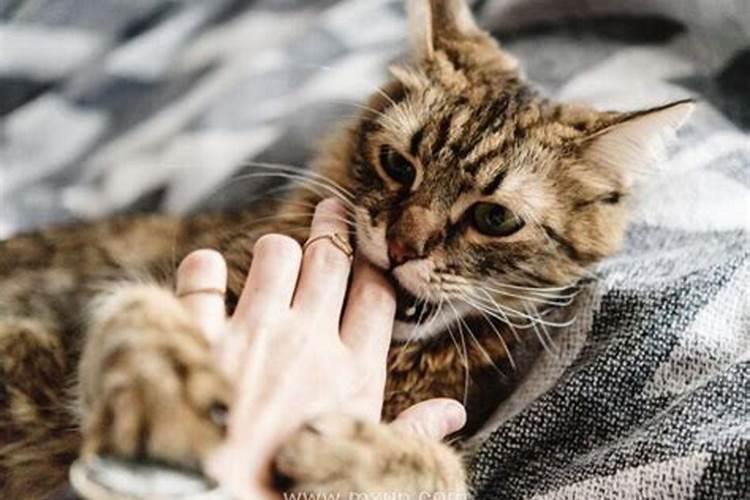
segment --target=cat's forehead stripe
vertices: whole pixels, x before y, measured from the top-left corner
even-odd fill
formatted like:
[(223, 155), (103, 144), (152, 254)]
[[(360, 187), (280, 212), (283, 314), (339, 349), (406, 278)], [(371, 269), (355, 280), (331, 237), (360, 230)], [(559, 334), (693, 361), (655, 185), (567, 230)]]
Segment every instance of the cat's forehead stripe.
[(476, 159), (464, 164), (463, 169), (466, 173), (473, 177), (476, 176), (483, 166), (485, 166), (490, 160), (498, 155), (498, 151), (486, 151), (483, 155)]
[(437, 157), (449, 139), (452, 120), (452, 113), (447, 113), (439, 122), (435, 139), (432, 145), (431, 151), (432, 157)]
[(410, 146), (409, 151), (412, 156), (417, 156), (418, 153), (425, 134), (425, 126), (422, 126), (413, 134), (410, 142)]
[(501, 133), (507, 120), (507, 112), (509, 108), (509, 97), (503, 93), (498, 98), (491, 100), (486, 107), (475, 111), (475, 119), (468, 122), (464, 130), (456, 134), (454, 140), (449, 146), (456, 156), (463, 159), (472, 157), (479, 146), (483, 144), (489, 136), (493, 141), (497, 141), (497, 147), (505, 134)]
[(475, 177), (488, 167), (496, 166), (507, 152), (509, 146), (512, 145), (512, 125), (501, 131), (484, 138), (477, 143), (474, 147), (467, 155), (463, 157), (463, 170), (470, 176)]
[(505, 177), (506, 173), (507, 173), (505, 169), (498, 169), (489, 183), (485, 187), (481, 189), (481, 193), (486, 196), (493, 194), (498, 189)]

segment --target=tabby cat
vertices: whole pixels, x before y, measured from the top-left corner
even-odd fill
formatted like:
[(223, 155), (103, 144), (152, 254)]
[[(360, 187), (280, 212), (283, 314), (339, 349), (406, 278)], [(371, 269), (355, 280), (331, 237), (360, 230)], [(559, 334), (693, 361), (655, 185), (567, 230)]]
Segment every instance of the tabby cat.
[[(210, 214), (179, 218), (158, 215), (118, 217), (92, 224), (45, 230), (0, 242), (0, 498), (45, 498), (64, 483), (69, 464), (81, 453), (155, 459), (194, 468), (222, 438), (224, 429), (214, 417), (231, 403), (231, 384), (215, 370), (204, 338), (167, 286), (155, 285), (189, 251), (206, 246), (222, 251), (230, 265), (229, 308), (236, 299), (249, 266), (255, 239), (266, 232), (284, 232), (304, 242), (308, 215), (295, 215), (332, 192), (346, 201), (358, 250), (390, 276), (397, 290), (398, 306), (383, 415), (387, 421), (412, 403), (438, 396), (465, 400), (470, 418), (464, 434), (474, 433), (512, 389), (534, 357), (521, 358), (520, 352), (536, 352), (534, 332), (552, 322), (548, 313), (571, 303), (571, 290), (596, 262), (616, 251), (624, 233), (631, 190), (649, 170), (665, 140), (690, 114), (693, 104), (685, 100), (638, 112), (599, 112), (584, 106), (557, 103), (539, 95), (522, 80), (516, 60), (478, 28), (463, 0), (415, 0), (408, 3), (413, 51), (412, 63), (391, 68), (393, 78), (368, 100), (366, 110), (322, 147), (309, 182), (275, 205), (233, 214)], [(414, 495), (431, 491), (465, 491), (465, 476), (458, 454), (445, 445), (400, 435), (385, 425), (362, 423), (340, 415), (305, 427), (281, 451), (275, 466), (293, 490), (317, 492), (397, 491)]]

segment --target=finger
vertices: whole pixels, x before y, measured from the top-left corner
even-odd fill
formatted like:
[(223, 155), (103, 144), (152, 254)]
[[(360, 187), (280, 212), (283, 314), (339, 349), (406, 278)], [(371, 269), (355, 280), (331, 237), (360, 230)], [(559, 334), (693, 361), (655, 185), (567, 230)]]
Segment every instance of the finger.
[(227, 270), (226, 263), (221, 254), (213, 250), (197, 250), (188, 255), (181, 263), (177, 271), (176, 292), (181, 301), (189, 311), (210, 342), (215, 343), (220, 335), (225, 321), (225, 300), (224, 293), (227, 281)]
[(239, 322), (248, 325), (254, 322), (262, 322), (266, 319), (278, 317), (278, 315), (289, 308), (295, 289), (301, 261), (301, 249), (298, 243), (290, 237), (277, 234), (268, 234), (257, 240), (254, 247), (252, 264), (242, 293), (233, 317), (233, 322)]
[(311, 226), (309, 241), (311, 242), (304, 251), (301, 274), (292, 308), (314, 312), (328, 314), (333, 318), (335, 311), (335, 320), (338, 325), (339, 315), (344, 299), (351, 266), (351, 259), (342, 249), (338, 247), (328, 238), (315, 239), (319, 237), (336, 234), (348, 241), (348, 231), (346, 221), (347, 213), (345, 208), (337, 199), (326, 199), (317, 205)]
[(342, 322), (341, 334), (343, 342), (361, 359), (382, 364), (385, 358), (390, 343), (396, 306), (395, 294), (392, 287), (383, 274), (365, 259), (358, 256), (355, 260), (352, 283), (349, 292)]
[(436, 440), (440, 440), (464, 427), (466, 420), (466, 411), (460, 403), (451, 399), (437, 398), (421, 402), (406, 409), (390, 425), (405, 432), (419, 435)]

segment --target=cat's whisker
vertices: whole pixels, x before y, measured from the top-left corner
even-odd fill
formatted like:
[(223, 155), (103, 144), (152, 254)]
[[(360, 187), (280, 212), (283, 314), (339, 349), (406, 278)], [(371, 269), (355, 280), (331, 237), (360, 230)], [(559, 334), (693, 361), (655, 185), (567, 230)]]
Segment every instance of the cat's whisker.
[[(403, 354), (409, 343), (413, 341), (416, 337), (419, 327), (422, 326), (422, 319), (426, 310), (423, 308), (412, 331), (405, 344), (400, 351), (399, 356)], [(439, 315), (442, 309), (443, 303), (441, 298), (434, 312), (431, 313), (424, 324), (429, 328), (433, 324), (435, 320)], [(418, 298), (417, 302), (417, 306), (419, 306), (420, 302), (424, 302), (423, 300)]]
[[(329, 220), (336, 221), (341, 223), (352, 229), (356, 227), (353, 222), (343, 217), (330, 215), (325, 217)], [(289, 212), (283, 215), (292, 218), (298, 217), (300, 218), (311, 219), (315, 216), (313, 212), (307, 213), (299, 213)], [(269, 218), (260, 218), (263, 219), (267, 219), (266, 222), (270, 219), (270, 220), (274, 220)]]
[(339, 100), (334, 102), (341, 104), (348, 105), (373, 114), (384, 120), (395, 129), (399, 129), (403, 128), (403, 124), (402, 124), (397, 121), (392, 117), (384, 113), (373, 108), (360, 103)]
[(288, 174), (285, 178), (298, 180), (315, 181), (316, 185), (326, 186), (326, 188), (336, 192), (336, 195), (351, 201), (354, 196), (337, 182), (325, 176), (319, 175), (315, 172), (293, 168), (285, 168), (281, 165), (276, 166), (272, 165), (253, 164), (245, 163), (241, 167), (248, 168), (267, 169), (259, 172), (250, 172), (236, 176), (229, 181), (234, 181), (241, 180), (245, 177), (252, 177), (252, 174)]
[(281, 178), (299, 182), (301, 187), (309, 189), (319, 196), (324, 197), (325, 195), (311, 187), (314, 186), (322, 189), (330, 195), (332, 195), (342, 201), (349, 209), (354, 210), (356, 207), (352, 201), (346, 196), (340, 192), (334, 187), (325, 182), (302, 175), (282, 171), (280, 172), (271, 171), (267, 172), (257, 172), (244, 174), (235, 178), (235, 182), (242, 181), (252, 178)]
[[(509, 306), (495, 303), (493, 305), (500, 308), (510, 315), (528, 320), (530, 324), (524, 325), (514, 325), (519, 328), (528, 328), (535, 324), (543, 324), (547, 326), (558, 328), (566, 327), (571, 325), (573, 321), (559, 322), (542, 319), (540, 316), (534, 316), (517, 310)], [(489, 304), (488, 300), (475, 296), (473, 297), (481, 303)]]
[[(251, 204), (258, 202), (260, 200), (299, 207), (313, 209), (309, 212), (312, 214), (317, 205), (314, 203), (305, 202), (300, 200), (292, 200), (287, 197), (281, 196), (269, 196), (278, 192), (288, 191), (299, 187), (295, 185), (284, 185), (269, 190), (258, 196), (250, 198), (246, 203)], [(344, 223), (352, 229), (356, 229), (356, 222), (337, 216), (336, 219)], [(256, 217), (246, 223), (245, 227), (262, 218)], [(306, 229), (310, 227), (308, 226), (303, 228)]]
[(573, 287), (573, 285), (562, 285), (554, 287), (531, 287), (519, 285), (514, 284), (504, 283), (492, 278), (489, 279), (498, 285), (508, 288), (521, 290), (525, 290), (533, 292), (558, 292), (567, 290)]
[[(547, 326), (559, 328), (569, 326), (575, 321), (559, 322), (549, 321), (544, 319), (539, 316), (532, 316), (517, 310), (509, 306), (499, 304), (493, 299), (487, 300), (477, 295), (476, 292), (481, 287), (471, 286), (463, 287), (475, 301), (475, 306), (485, 306), (484, 311), (493, 317), (507, 324), (520, 329), (525, 329), (532, 328), (534, 324), (543, 323)], [(509, 320), (510, 317), (522, 318), (528, 321), (527, 325), (514, 323)], [(504, 313), (502, 318), (495, 311)], [(490, 306), (494, 306), (495, 310), (490, 309)]]
[(449, 335), (458, 355), (460, 360), (463, 362), (465, 369), (464, 392), (463, 403), (466, 407), (468, 400), (468, 393), (470, 373), (468, 354), (464, 340), (461, 336), (461, 344), (463, 347), (463, 351), (456, 340), (455, 336), (451, 327), (450, 322), (446, 321), (445, 317), (442, 317), (443, 323)]
[(471, 378), (470, 373), (469, 358), (467, 346), (465, 337), (461, 334), (459, 334), (464, 355), (466, 373), (465, 371), (464, 395), (463, 402), (465, 408), (468, 404), (468, 399), (470, 379)]
[[(287, 172), (254, 172), (243, 174), (232, 178), (228, 183), (235, 184), (253, 179), (264, 178), (271, 179), (278, 178), (293, 182), (288, 186), (278, 186), (283, 190), (290, 188), (295, 189), (301, 187), (309, 190), (322, 198), (327, 195), (316, 188), (321, 188), (325, 185), (325, 192), (342, 200), (341, 194), (332, 187), (305, 176), (295, 174), (291, 174)], [(258, 198), (262, 199), (268, 192), (267, 190)]]
[(471, 285), (478, 284), (488, 289), (485, 281), (490, 282), (496, 287), (499, 292), (508, 293), (499, 289), (505, 288), (505, 289), (522, 291), (543, 298), (556, 299), (561, 298), (565, 299), (574, 297), (579, 291), (568, 292), (574, 286), (565, 286), (544, 288), (534, 287), (528, 287), (504, 283), (492, 278), (488, 278), (484, 281), (462, 277), (451, 274), (443, 274), (439, 277), (444, 280), (449, 280), (455, 283)]
[[(396, 106), (397, 103), (383, 90), (379, 87), (371, 82), (371, 81), (364, 78), (359, 78), (348, 73), (347, 74), (347, 78), (353, 79), (367, 86), (369, 91), (377, 93), (384, 97), (391, 105)], [(327, 65), (312, 63), (301, 63), (296, 66), (304, 68), (308, 68), (330, 72), (334, 71), (337, 69)]]
[[(246, 206), (252, 206), (261, 201), (266, 201), (268, 200), (278, 202), (287, 202), (289, 201), (288, 197), (284, 195), (276, 196), (271, 196), (276, 194), (288, 192), (298, 188), (299, 186), (294, 183), (289, 183), (271, 188), (255, 195), (243, 199), (242, 203)], [(228, 188), (233, 183), (224, 183), (226, 184), (214, 191), (214, 195), (220, 193), (222, 189)], [(231, 180), (239, 180), (235, 178)], [(239, 179), (240, 183), (243, 179)]]
[[(523, 328), (528, 328), (528, 325), (521, 325), (510, 321), (506, 312), (516, 317), (527, 318), (529, 317), (508, 306), (504, 306), (497, 303), (493, 297), (479, 284), (471, 284), (467, 282), (461, 284), (457, 283), (447, 290), (444, 284), (442, 288), (444, 292), (449, 292), (456, 295), (467, 294), (480, 302), (474, 302), (475, 307), (483, 306), (485, 311), (497, 319), (502, 321), (512, 327)], [(477, 296), (475, 292), (480, 292), (486, 295), (486, 299)], [(499, 313), (503, 314), (503, 318), (498, 317), (495, 311)], [(489, 307), (494, 306), (494, 310)]]
[[(364, 79), (357, 79), (360, 83), (364, 83), (368, 87), (370, 91), (383, 97), (390, 105), (392, 109), (404, 123), (408, 123), (412, 121), (405, 111), (404, 111), (400, 105), (380, 87), (371, 83), (371, 82)], [(325, 71), (334, 71), (333, 67), (322, 65), (313, 65), (311, 67)], [(397, 128), (402, 128), (402, 124), (397, 124)]]
[(558, 289), (561, 291), (555, 291), (556, 289), (542, 289), (524, 288), (506, 284), (492, 279), (486, 280), (494, 286), (490, 287), (487, 287), (487, 285), (477, 280), (477, 282), (488, 288), (495, 290), (502, 291), (502, 289), (511, 290), (515, 290), (526, 293), (525, 297), (532, 296), (539, 298), (554, 300), (567, 300), (572, 299), (580, 292), (576, 290), (571, 291), (571, 287), (565, 287)]
[(439, 298), (437, 307), (435, 308), (434, 313), (433, 311), (425, 324), (427, 328), (431, 327), (442, 312), (444, 304), (444, 297), (441, 295)]
[[(547, 344), (551, 349), (552, 353), (555, 355), (559, 355), (559, 350), (544, 322), (539, 322), (537, 326), (534, 327), (535, 332), (536, 332), (543, 344)], [(525, 305), (525, 309), (528, 314), (534, 314), (541, 319), (541, 316), (535, 307), (529, 305)]]
[(516, 364), (508, 345), (507, 344), (501, 333), (497, 328), (494, 323), (487, 315), (481, 307), (477, 307), (464, 292), (462, 300), (471, 307), (478, 311), (487, 324), (489, 325), (499, 340), (508, 358), (513, 370), (517, 370)]
[[(422, 309), (416, 323), (406, 341), (402, 347), (399, 353), (399, 357), (402, 356), (410, 344), (415, 338), (425, 311), (426, 310)], [(417, 298), (416, 307), (420, 307), (419, 306), (422, 301), (422, 298)]]
[(521, 340), (514, 328), (515, 327), (526, 329), (531, 328), (539, 340), (543, 348), (549, 353), (554, 355), (556, 352), (548, 344), (543, 336), (539, 333), (538, 319), (528, 316), (529, 322), (527, 325), (518, 325), (508, 320), (507, 316), (498, 309), (498, 310), (502, 315), (502, 319), (489, 312), (480, 305), (473, 302), (471, 303), (482, 315), (482, 311), (484, 311), (488, 314), (506, 323), (513, 331), (519, 341)]
[(442, 322), (445, 329), (448, 333), (453, 343), (457, 350), (459, 357), (466, 363), (467, 361), (462, 355), (459, 344), (458, 344), (451, 328), (450, 327), (450, 322), (447, 321), (445, 317), (441, 317)]
[(601, 276), (598, 275), (596, 270), (591, 270), (585, 268), (581, 270), (581, 274), (583, 275), (583, 279), (590, 282), (597, 282), (601, 280)]
[[(410, 336), (411, 337), (415, 336), (421, 324), (424, 314), (426, 310), (425, 308), (422, 308), (418, 317), (414, 328)], [(418, 299), (417, 302), (417, 306), (418, 308), (420, 304), (424, 302), (422, 299)]]
[(315, 170), (284, 164), (263, 162), (251, 161), (245, 161), (240, 165), (241, 167), (264, 168), (273, 171), (281, 171), (289, 173), (303, 175), (307, 177), (312, 177), (316, 179), (329, 184), (350, 199), (355, 199), (354, 193), (340, 183), (329, 177)]
[[(241, 227), (245, 230), (252, 229), (256, 226), (263, 224), (274, 222), (279, 222), (286, 223), (288, 218), (291, 222), (297, 219), (312, 219), (315, 212), (309, 211), (307, 212), (290, 212), (280, 213), (268, 216), (261, 217), (257, 217), (245, 223)], [(340, 216), (331, 216), (331, 219), (338, 221), (351, 227), (354, 227), (354, 223)], [(308, 226), (299, 225), (298, 227), (309, 228), (309, 224)], [(283, 226), (286, 228), (292, 227), (288, 225)]]
[(468, 404), (468, 400), (470, 380), (470, 370), (468, 358), (468, 353), (465, 340), (462, 336), (459, 335), (463, 352), (464, 365), (465, 369), (464, 388), (464, 394), (462, 399), (462, 403), (465, 408)]
[[(407, 111), (411, 107), (409, 102), (398, 103), (380, 87), (367, 80), (354, 77), (354, 79), (363, 84), (368, 88), (370, 92), (377, 94), (384, 98), (389, 104), (389, 109), (395, 116), (395, 118), (384, 114), (382, 111), (378, 111), (368, 107), (363, 108), (370, 112), (374, 112), (388, 120), (388, 121), (395, 129), (400, 131), (415, 123), (416, 119), (416, 113)], [(309, 67), (324, 71), (333, 71), (336, 69), (329, 66), (313, 64), (302, 64), (301, 67)], [(333, 102), (352, 105), (356, 103), (358, 107), (362, 107), (361, 102), (337, 100)]]
[[(483, 356), (487, 361), (498, 373), (503, 378), (507, 378), (507, 375), (498, 367), (496, 363), (489, 354), (463, 318), (458, 312), (453, 304), (449, 303), (452, 310), (458, 321), (459, 331), (462, 335), (463, 331), (460, 325), (463, 325), (470, 336)], [(510, 354), (501, 336), (501, 341), (506, 348), (506, 352), (510, 357)], [(512, 364), (515, 369), (515, 363)], [(468, 301), (467, 304), (471, 305)]]
[[(370, 92), (375, 93), (381, 96), (390, 104), (391, 108), (398, 114), (400, 119), (402, 119), (404, 123), (409, 123), (410, 120), (406, 113), (397, 102), (380, 87), (365, 79), (354, 77), (356, 81), (366, 86)], [(307, 67), (328, 72), (334, 71), (336, 69), (327, 65), (310, 64), (301, 64), (300, 67)], [(403, 127), (399, 123), (399, 128)]]
[(550, 354), (554, 354), (554, 350), (548, 345), (546, 337), (540, 332), (540, 329), (536, 322), (531, 322), (532, 330), (542, 346), (545, 351)]
[[(275, 201), (282, 202), (287, 205), (290, 205), (294, 207), (308, 208), (312, 210), (308, 213), (312, 216), (317, 205), (315, 203), (311, 203), (302, 201), (290, 200), (279, 198), (270, 197), (269, 200)], [(356, 229), (357, 226), (355, 222), (347, 218), (340, 216), (336, 216), (330, 215), (326, 218), (340, 222), (346, 225), (351, 229)]]
[[(487, 291), (500, 295), (516, 298), (520, 300), (540, 303), (544, 305), (560, 307), (568, 305), (573, 301), (571, 299), (559, 300), (546, 299), (537, 296), (523, 295), (505, 291), (488, 286), (478, 281), (476, 282), (469, 282), (467, 285), (481, 287)], [(450, 285), (459, 287), (466, 286), (457, 283)]]
[(317, 207), (316, 203), (301, 201), (303, 200), (289, 200), (284, 198), (280, 198), (269, 198), (272, 200), (282, 202), (290, 205), (313, 209), (313, 210)]
[[(509, 318), (512, 316), (521, 318), (519, 316), (505, 309), (504, 307), (497, 304), (491, 304), (486, 301), (482, 301), (479, 297), (473, 296), (473, 304), (475, 308), (483, 310), (487, 314), (513, 328), (526, 329), (530, 327), (529, 324), (522, 324), (514, 322)], [(490, 308), (494, 305), (495, 309)]]
[[(347, 210), (353, 211), (353, 207), (346, 202), (343, 198), (354, 199), (354, 194), (339, 183), (328, 177), (315, 171), (305, 169), (291, 165), (277, 164), (248, 161), (238, 166), (252, 168), (267, 169), (269, 174), (276, 173), (287, 173), (303, 177), (305, 181), (311, 178), (320, 182), (330, 184), (326, 191), (328, 195), (333, 195), (342, 200), (347, 206)], [(269, 195), (291, 191), (301, 187), (311, 191), (322, 198), (327, 195), (302, 183), (299, 177), (295, 177), (293, 182), (282, 185), (276, 186), (243, 200), (243, 205), (250, 206), (262, 200), (270, 199)], [(223, 190), (249, 179), (266, 177), (271, 178), (278, 177), (290, 179), (289, 177), (278, 175), (259, 175), (263, 172), (252, 172), (235, 176), (226, 180), (214, 190), (214, 196)], [(331, 190), (338, 191), (332, 194)]]
[(487, 291), (480, 287), (475, 287), (476, 290), (484, 294), (491, 302), (495, 307), (497, 312), (502, 316), (502, 320), (511, 330), (515, 338), (519, 343), (524, 344), (522, 337), (518, 333), (513, 322), (511, 322), (506, 314), (502, 310), (496, 302), (494, 298)]

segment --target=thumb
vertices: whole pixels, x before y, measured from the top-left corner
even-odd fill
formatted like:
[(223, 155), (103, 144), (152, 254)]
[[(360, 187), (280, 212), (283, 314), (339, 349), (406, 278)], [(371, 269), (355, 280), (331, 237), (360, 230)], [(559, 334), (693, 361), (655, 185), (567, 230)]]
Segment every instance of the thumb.
[(441, 440), (446, 436), (461, 429), (465, 425), (467, 416), (464, 407), (457, 401), (445, 398), (435, 398), (418, 403), (406, 409), (392, 422), (391, 426), (408, 433), (420, 435), (435, 440)]

